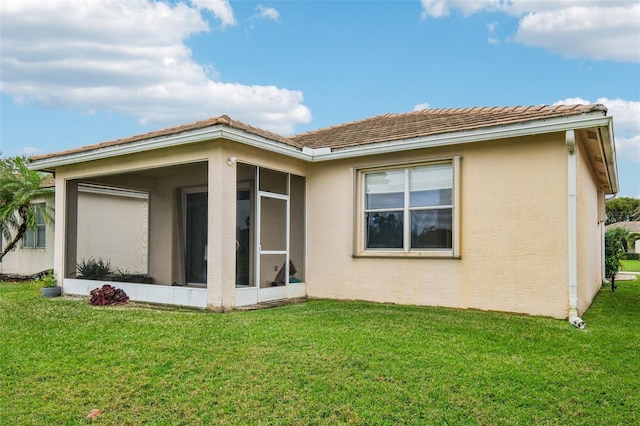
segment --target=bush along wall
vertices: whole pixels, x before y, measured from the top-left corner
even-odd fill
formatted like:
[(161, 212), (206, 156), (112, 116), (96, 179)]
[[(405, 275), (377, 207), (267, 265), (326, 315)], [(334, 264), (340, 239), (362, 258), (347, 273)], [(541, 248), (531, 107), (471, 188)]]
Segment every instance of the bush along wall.
[(620, 258), (622, 251), (620, 237), (616, 229), (611, 229), (605, 232), (605, 277), (611, 279), (611, 288), (614, 292), (616, 288), (615, 283), (615, 277), (620, 267)]

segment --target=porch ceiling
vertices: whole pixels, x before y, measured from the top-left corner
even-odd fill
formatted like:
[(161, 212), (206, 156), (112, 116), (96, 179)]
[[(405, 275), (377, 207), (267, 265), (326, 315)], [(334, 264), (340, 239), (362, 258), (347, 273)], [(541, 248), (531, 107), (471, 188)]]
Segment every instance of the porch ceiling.
[[(91, 184), (104, 185), (121, 188), (149, 191), (154, 181), (157, 179), (169, 178), (173, 176), (206, 176), (208, 166), (207, 162), (196, 162), (192, 163), (135, 170), (114, 173), (106, 175), (95, 176), (87, 178), (81, 179), (81, 182)], [(207, 184), (205, 180), (202, 184)]]

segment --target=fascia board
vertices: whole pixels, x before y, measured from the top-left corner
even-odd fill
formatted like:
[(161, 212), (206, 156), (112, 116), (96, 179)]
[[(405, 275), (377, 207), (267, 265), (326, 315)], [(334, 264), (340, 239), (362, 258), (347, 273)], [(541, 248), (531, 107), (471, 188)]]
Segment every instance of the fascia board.
[(60, 166), (142, 152), (222, 138), (310, 162), (317, 162), (426, 148), (478, 142), (497, 139), (596, 127), (607, 127), (611, 133), (611, 117), (599, 114), (557, 118), (503, 126), (400, 140), (333, 150), (327, 148), (309, 149), (299, 149), (276, 142), (266, 138), (223, 125), (218, 125), (184, 134), (160, 137), (124, 145), (117, 145), (86, 152), (73, 153), (68, 155), (35, 161), (28, 166), (33, 170), (52, 170)]
[(223, 137), (226, 139), (272, 152), (303, 160), (309, 161), (313, 161), (313, 155), (300, 149), (280, 143), (272, 141), (272, 140), (248, 133), (232, 128), (223, 128)]
[(220, 125), (183, 134), (159, 137), (123, 145), (116, 145), (85, 152), (71, 153), (67, 155), (34, 161), (28, 165), (29, 169), (36, 170), (50, 170), (58, 167), (77, 163), (104, 159), (124, 155), (189, 144), (222, 138), (278, 153), (305, 160), (311, 161), (311, 156), (294, 147), (290, 147), (250, 133)]
[(611, 122), (604, 130), (607, 136), (601, 135), (601, 139), (607, 139), (601, 141), (603, 150), (605, 154), (607, 171), (608, 171), (611, 190), (611, 194), (616, 194), (619, 190), (619, 186), (617, 165), (616, 152), (613, 131), (613, 124)]

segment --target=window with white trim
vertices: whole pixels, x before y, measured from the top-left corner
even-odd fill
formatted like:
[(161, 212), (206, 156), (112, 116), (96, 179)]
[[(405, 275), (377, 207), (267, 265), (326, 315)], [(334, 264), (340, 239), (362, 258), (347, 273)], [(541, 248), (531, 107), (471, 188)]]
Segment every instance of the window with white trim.
[(38, 204), (34, 204), (35, 217), (36, 221), (36, 228), (32, 230), (26, 230), (23, 241), (23, 248), (46, 248), (46, 224), (43, 213), (45, 206), (44, 202)]
[(361, 177), (363, 198), (362, 203), (362, 251), (368, 254), (379, 252), (393, 252), (422, 255), (432, 253), (436, 255), (457, 255), (457, 219), (455, 213), (456, 193), (455, 170), (458, 158), (452, 160), (401, 167), (395, 167), (363, 171)]

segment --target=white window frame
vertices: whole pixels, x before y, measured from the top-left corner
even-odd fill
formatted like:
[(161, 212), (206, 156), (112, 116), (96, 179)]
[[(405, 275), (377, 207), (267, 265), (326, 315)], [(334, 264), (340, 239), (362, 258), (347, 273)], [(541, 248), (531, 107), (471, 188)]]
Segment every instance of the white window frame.
[[(42, 221), (41, 223), (37, 223), (36, 229), (32, 230), (27, 230), (24, 235), (22, 239), (22, 248), (31, 249), (46, 249), (46, 241), (47, 225), (44, 219), (44, 212), (46, 208), (46, 202), (42, 202), (40, 203), (33, 203), (34, 211), (38, 209), (42, 211), (41, 215)], [(39, 244), (39, 229), (44, 229), (43, 235), (44, 241), (41, 247)], [(33, 245), (27, 243), (28, 235), (33, 235)], [(38, 216), (36, 212), (36, 221)]]
[[(454, 156), (426, 161), (407, 163), (398, 163), (381, 165), (358, 169), (354, 169), (355, 196), (354, 203), (354, 231), (353, 257), (362, 257), (443, 258), (460, 258), (460, 168), (461, 156)], [(365, 176), (370, 173), (397, 170), (407, 170), (411, 168), (435, 165), (440, 164), (451, 164), (453, 177), (452, 188), (452, 206), (438, 206), (433, 208), (452, 208), (452, 247), (444, 249), (426, 248), (411, 248), (411, 225), (410, 221), (411, 211), (429, 209), (424, 207), (414, 208), (409, 207), (407, 201), (409, 190), (405, 185), (405, 202), (402, 209), (388, 209), (392, 210), (402, 210), (404, 218), (403, 238), (404, 248), (366, 248), (367, 228), (365, 217), (367, 211), (372, 211), (366, 209)]]

